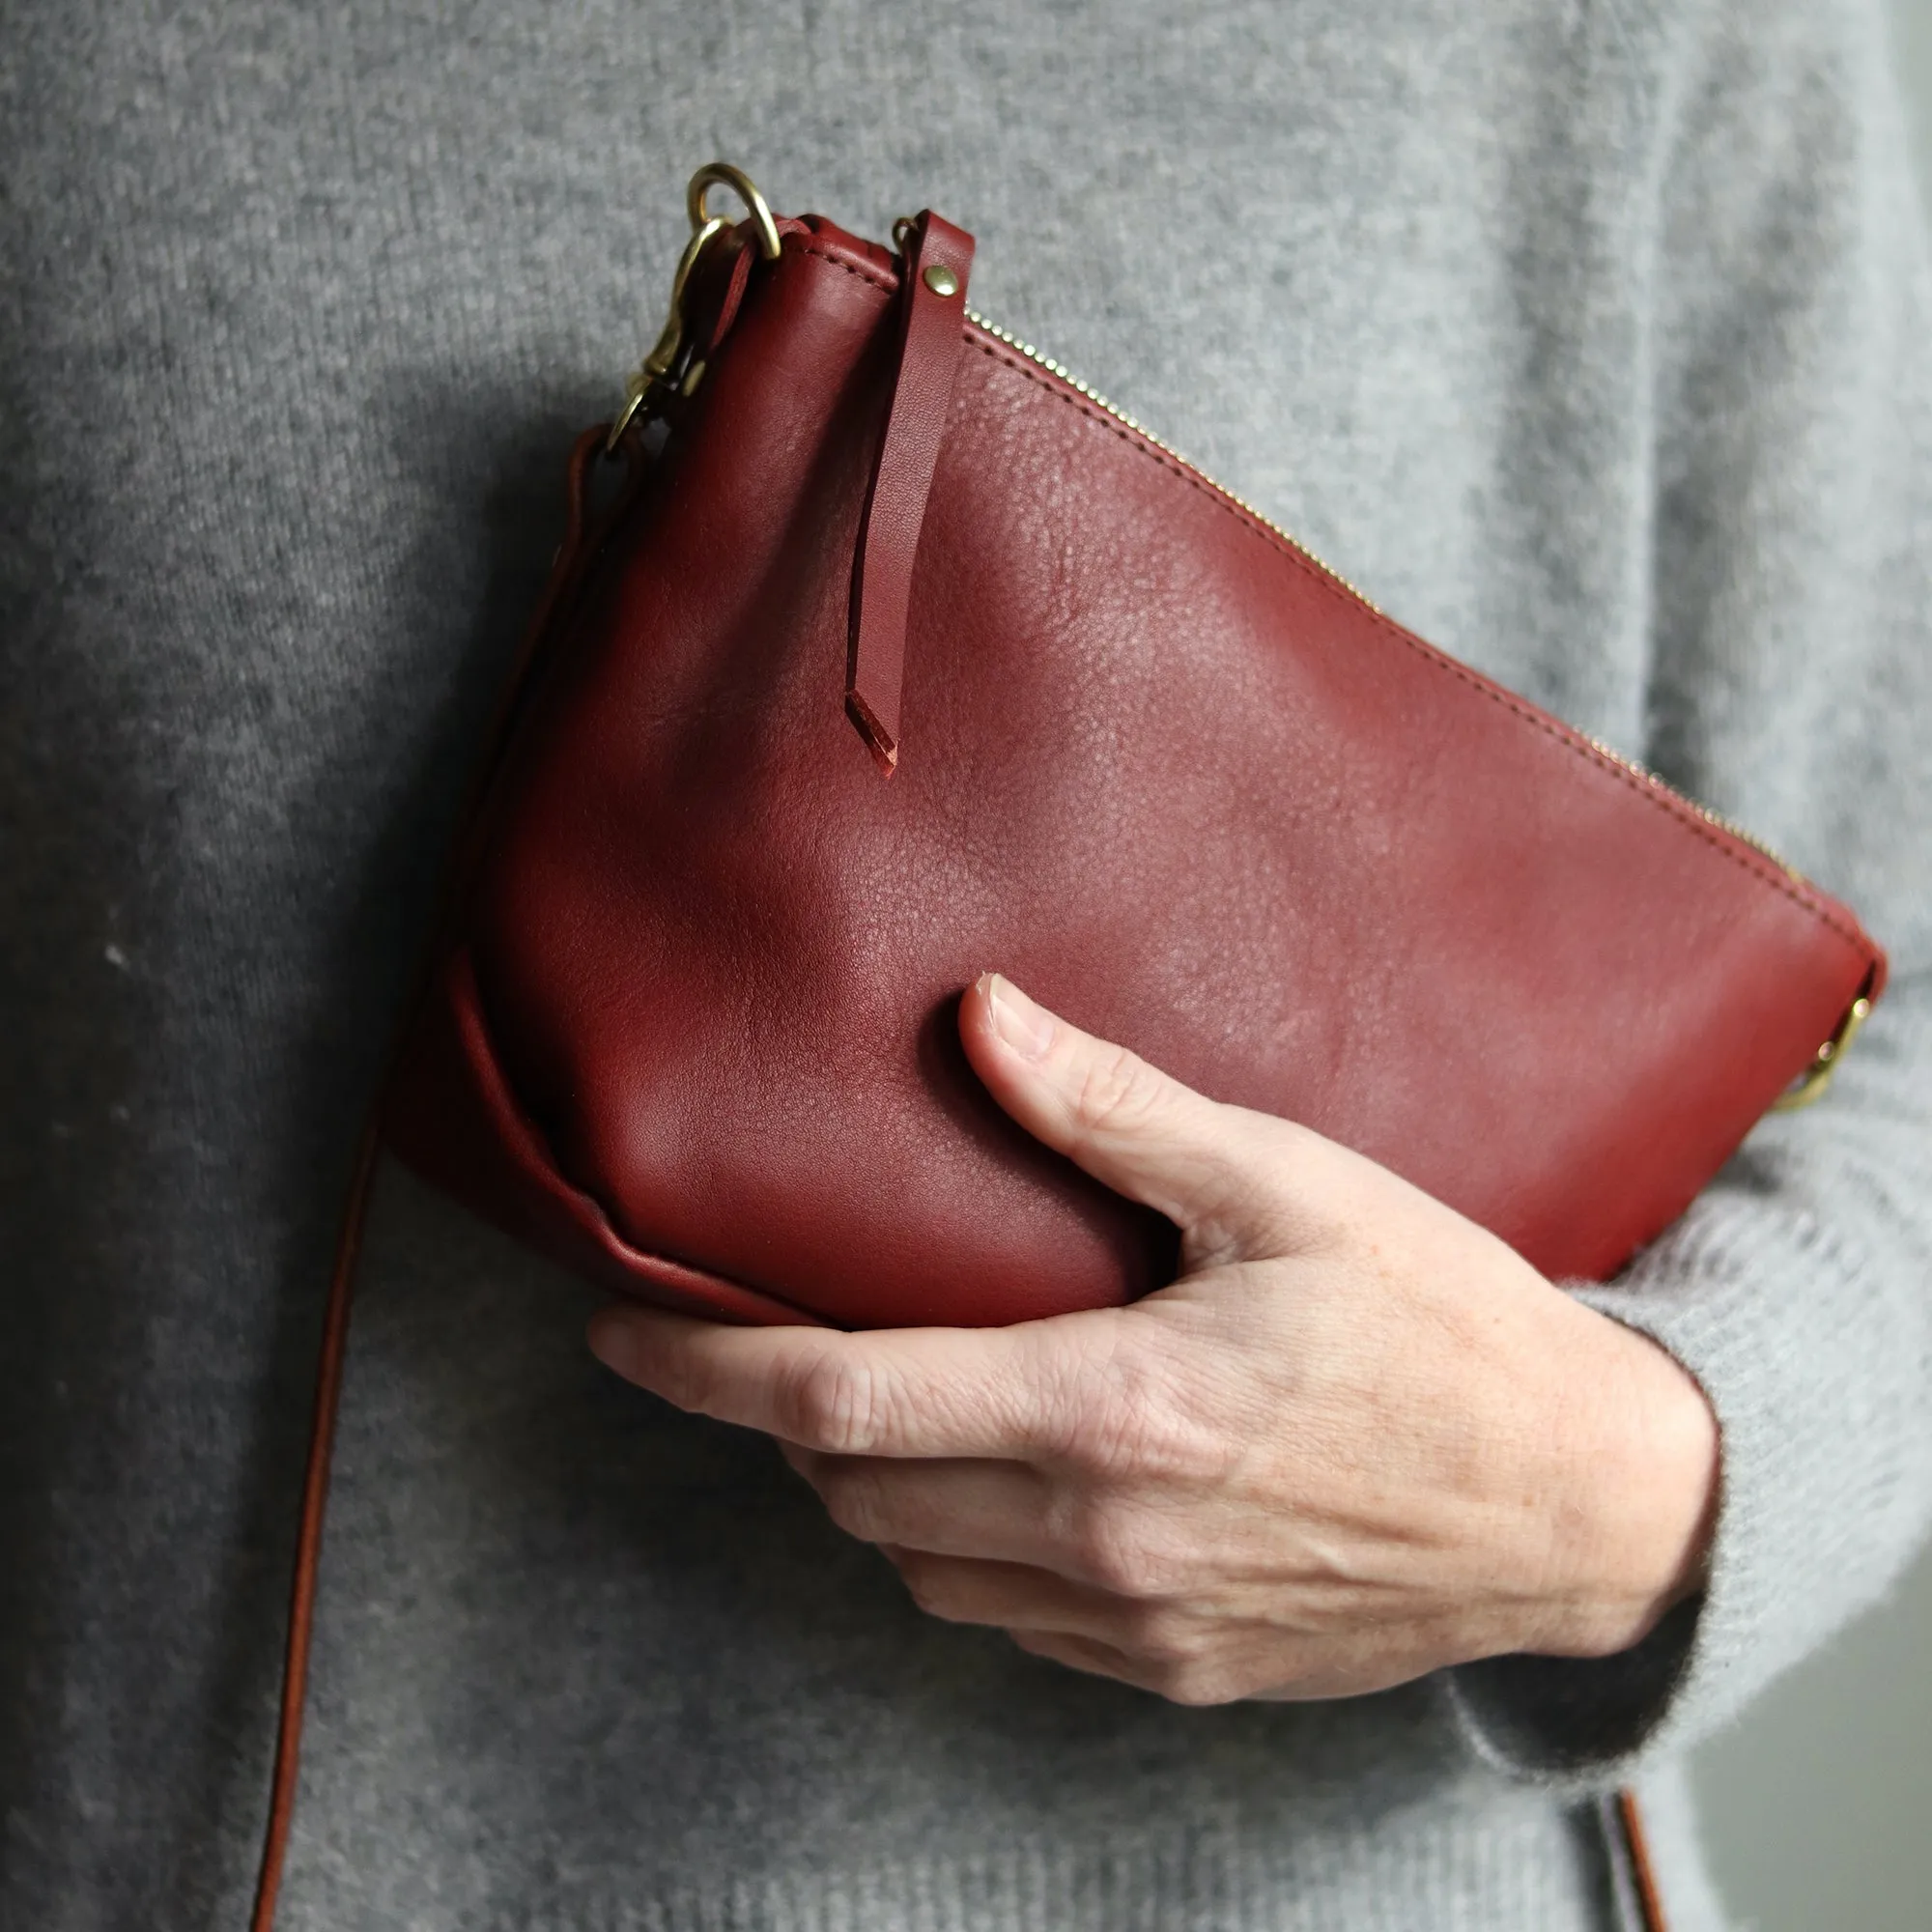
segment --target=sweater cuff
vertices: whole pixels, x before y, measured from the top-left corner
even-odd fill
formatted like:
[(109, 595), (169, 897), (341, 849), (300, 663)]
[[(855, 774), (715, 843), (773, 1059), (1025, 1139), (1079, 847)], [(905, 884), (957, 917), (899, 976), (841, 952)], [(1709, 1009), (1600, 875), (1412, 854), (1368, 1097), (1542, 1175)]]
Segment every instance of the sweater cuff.
[(1580, 1300), (1656, 1340), (1698, 1380), (1719, 1417), (1722, 1446), (1720, 1492), (1705, 1595), (1678, 1606), (1636, 1647), (1604, 1660), (1517, 1656), (1486, 1660), (1445, 1673), (1449, 1704), (1463, 1734), (1483, 1758), (1513, 1775), (1581, 1788), (1625, 1779), (1637, 1756), (1685, 1748), (1732, 1717), (1768, 1682), (1878, 1596), (1905, 1563), (1921, 1530), (1932, 1487), (1918, 1412), (1924, 1400), (1932, 1343), (1919, 1285), (1893, 1280), (1807, 1215), (1721, 1183), (1611, 1285), (1572, 1287)]

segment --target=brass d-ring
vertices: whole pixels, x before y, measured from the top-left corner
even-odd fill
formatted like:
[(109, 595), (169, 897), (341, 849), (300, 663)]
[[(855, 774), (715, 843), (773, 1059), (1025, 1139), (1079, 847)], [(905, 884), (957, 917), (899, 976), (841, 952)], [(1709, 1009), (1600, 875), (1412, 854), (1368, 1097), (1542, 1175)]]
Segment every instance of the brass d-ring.
[(744, 202), (756, 228), (761, 253), (766, 260), (777, 260), (781, 250), (780, 239), (770, 206), (747, 174), (732, 164), (716, 160), (700, 168), (690, 180), (687, 192), (687, 209), (694, 232), (700, 230), (713, 218), (707, 208), (708, 190), (715, 185), (726, 186)]
[(1870, 1011), (1871, 999), (1862, 992), (1853, 1003), (1833, 1037), (1821, 1045), (1811, 1065), (1795, 1084), (1773, 1103), (1773, 1111), (1787, 1112), (1808, 1106), (1822, 1096), (1850, 1045)]

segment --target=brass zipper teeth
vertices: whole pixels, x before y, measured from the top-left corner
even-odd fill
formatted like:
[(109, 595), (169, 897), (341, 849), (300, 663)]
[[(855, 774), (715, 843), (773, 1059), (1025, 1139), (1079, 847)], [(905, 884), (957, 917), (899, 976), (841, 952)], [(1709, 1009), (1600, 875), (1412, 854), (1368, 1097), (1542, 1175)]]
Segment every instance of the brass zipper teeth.
[(1137, 419), (1108, 400), (1098, 390), (1037, 349), (968, 306), (966, 319), (1044, 370), (1065, 382), (1080, 395), (1190, 472), (1204, 484), (1267, 528), (1316, 567), (1378, 614), (1387, 615), (1355, 585), (1261, 510), (1215, 480)]
[(1642, 764), (1623, 754), (1591, 734), (1578, 731), (1578, 735), (1601, 754), (1649, 785), (1657, 788), (1690, 809), (1705, 821), (1753, 849), (1776, 865), (1795, 882), (1808, 886), (1809, 882), (1802, 872), (1763, 840), (1735, 821), (1677, 790)]
[[(1170, 444), (1058, 361), (968, 306), (967, 320), (1006, 346), (1066, 384), (1082, 397), (1174, 462), (1293, 549), (1301, 556), (1378, 615), (1387, 616), (1361, 589), (1253, 504), (1216, 481)], [(1797, 883), (1809, 885), (1802, 873), (1773, 848), (1733, 820), (1684, 795), (1639, 763), (1588, 733), (1575, 733), (1605, 757), (1647, 785), (1669, 795), (1708, 823), (1767, 857)]]

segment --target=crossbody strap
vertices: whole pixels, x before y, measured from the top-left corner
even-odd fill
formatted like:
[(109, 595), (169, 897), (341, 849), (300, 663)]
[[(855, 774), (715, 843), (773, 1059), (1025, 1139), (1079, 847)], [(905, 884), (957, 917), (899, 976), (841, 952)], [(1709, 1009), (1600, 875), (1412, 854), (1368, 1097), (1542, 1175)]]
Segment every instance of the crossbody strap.
[(1620, 1932), (1667, 1932), (1667, 1922), (1639, 1804), (1634, 1791), (1626, 1787), (1602, 1795), (1596, 1803), (1607, 1857), (1611, 1886)]
[(251, 1932), (271, 1932), (298, 1787), (299, 1744), (304, 1711), (320, 1554), (355, 1273), (381, 1141), (379, 1104), (365, 1122), (344, 1208), (326, 1308), (303, 1487), (282, 1674), (279, 1716), (268, 1818), (251, 1921)]

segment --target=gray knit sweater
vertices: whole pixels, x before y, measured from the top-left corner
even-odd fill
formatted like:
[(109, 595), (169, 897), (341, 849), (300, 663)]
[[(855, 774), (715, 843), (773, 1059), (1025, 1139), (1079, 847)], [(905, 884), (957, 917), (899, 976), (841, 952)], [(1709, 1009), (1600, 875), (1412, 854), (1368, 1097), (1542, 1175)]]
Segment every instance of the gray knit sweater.
[(0, 1556), (0, 1924), (37, 1932), (237, 1925), (262, 1811), (286, 1572), (330, 1228), (473, 737), (559, 530), (559, 460), (657, 324), (690, 168), (719, 153), (748, 164), (778, 204), (872, 232), (928, 201), (978, 234), (977, 303), (1098, 384), (1424, 633), (1741, 819), (1858, 907), (1893, 952), (1895, 985), (1824, 1106), (1766, 1123), (1682, 1224), (1593, 1301), (1656, 1335), (1703, 1380), (1724, 1426), (1724, 1491), (1710, 1594), (1634, 1654), (1603, 1663), (1499, 1662), (1335, 1705), (1178, 1709), (920, 1617), (877, 1554), (841, 1539), (762, 1439), (680, 1416), (607, 1376), (580, 1345), (590, 1295), (394, 1174), (381, 1187), (352, 1353), (287, 1926), (482, 1932), (1136, 1932), (1136, 1928), (1579, 1928), (1606, 1923), (1605, 1869), (1578, 1795), (1634, 1773), (1651, 1793), (1679, 1926), (1715, 1925), (1673, 1760), (1887, 1585), (1932, 1511), (1932, 280), (1871, 0), (1240, 0), (1198, 10), (1070, 0), (245, 5), (14, 0), (0, 30), (1, 394), (0, 1402), (5, 1548)]

